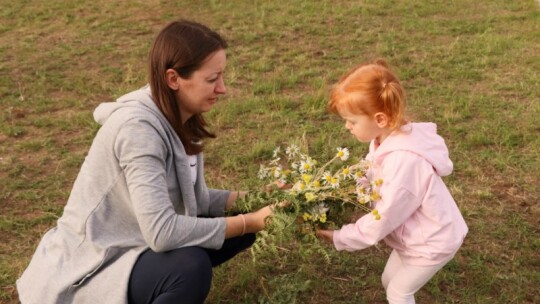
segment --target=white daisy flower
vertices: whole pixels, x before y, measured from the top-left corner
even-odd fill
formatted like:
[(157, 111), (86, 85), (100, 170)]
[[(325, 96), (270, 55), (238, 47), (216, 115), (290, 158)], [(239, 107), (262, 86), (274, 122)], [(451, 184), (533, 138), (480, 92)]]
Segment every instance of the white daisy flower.
[(315, 165), (313, 160), (312, 159), (308, 157), (303, 161), (301, 161), (299, 170), (300, 170), (301, 173), (304, 173), (309, 172), (313, 169), (314, 165)]
[(338, 151), (336, 155), (338, 157), (343, 161), (346, 161), (348, 159), (349, 155), (349, 150), (346, 148), (337, 148)]
[(292, 145), (286, 148), (286, 155), (289, 157), (293, 157), (299, 154), (299, 147), (297, 145), (293, 144)]
[(322, 179), (323, 183), (328, 185), (331, 184), (332, 179), (333, 177), (331, 173), (329, 172), (325, 172), (323, 175)]
[(261, 164), (258, 173), (258, 175), (257, 175), (259, 179), (264, 179), (268, 177), (269, 177), (270, 173), (270, 169), (262, 165)]
[(339, 188), (339, 178), (333, 177), (332, 178), (330, 182), (331, 187), (335, 189), (335, 188)]
[(343, 177), (345, 179), (347, 178), (351, 178), (353, 176), (351, 168), (348, 166), (344, 168), (343, 168), (340, 173)]

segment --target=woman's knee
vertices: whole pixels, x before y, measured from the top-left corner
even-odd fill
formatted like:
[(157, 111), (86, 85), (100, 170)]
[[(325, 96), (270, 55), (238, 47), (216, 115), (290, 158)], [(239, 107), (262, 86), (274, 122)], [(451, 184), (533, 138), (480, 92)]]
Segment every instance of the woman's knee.
[(176, 303), (180, 300), (184, 303), (202, 303), (209, 292), (212, 279), (212, 268), (209, 256), (202, 248), (192, 247), (173, 250), (168, 252), (160, 253), (149, 251), (142, 254), (134, 267), (130, 278), (129, 295), (130, 303), (139, 303), (140, 299), (145, 299), (154, 303)]
[(182, 299), (186, 303), (202, 303), (208, 294), (211, 286), (212, 276), (212, 267), (210, 259), (204, 250), (200, 248), (194, 247), (192, 248), (184, 248), (173, 253), (174, 257), (173, 260), (177, 263), (169, 264), (170, 282), (166, 293), (162, 296), (170, 298)]
[(212, 267), (210, 259), (205, 251), (200, 248), (195, 247), (191, 248), (184, 248), (180, 254), (182, 256), (173, 260), (177, 261), (171, 265), (170, 264), (171, 270), (177, 276), (178, 280), (188, 284), (191, 282), (195, 285), (210, 285), (212, 277)]

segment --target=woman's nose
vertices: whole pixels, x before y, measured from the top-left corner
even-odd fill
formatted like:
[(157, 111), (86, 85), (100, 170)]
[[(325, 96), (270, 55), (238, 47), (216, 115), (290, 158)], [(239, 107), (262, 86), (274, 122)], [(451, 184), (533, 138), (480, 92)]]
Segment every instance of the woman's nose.
[(227, 91), (224, 81), (224, 80), (221, 76), (215, 88), (215, 92), (219, 94), (225, 94)]

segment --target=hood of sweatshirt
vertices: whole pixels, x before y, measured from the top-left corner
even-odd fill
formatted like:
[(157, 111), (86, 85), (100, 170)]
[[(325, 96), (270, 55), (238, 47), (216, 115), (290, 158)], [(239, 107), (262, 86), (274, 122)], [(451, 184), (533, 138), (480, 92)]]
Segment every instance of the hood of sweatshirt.
[(373, 151), (374, 161), (378, 163), (389, 153), (396, 151), (410, 151), (420, 156), (429, 162), (433, 167), (439, 176), (446, 176), (452, 173), (453, 168), (453, 164), (449, 157), (448, 149), (443, 138), (437, 134), (437, 126), (433, 123), (410, 123), (403, 126), (400, 131), (395, 131), (384, 140), (378, 148), (374, 151), (374, 141), (371, 142), (370, 150)]
[(94, 119), (98, 124), (103, 125), (113, 113), (120, 109), (128, 107), (134, 107), (151, 112), (165, 123), (166, 119), (159, 110), (153, 101), (149, 84), (140, 89), (122, 96), (115, 101), (117, 102), (105, 102), (98, 105), (93, 114)]

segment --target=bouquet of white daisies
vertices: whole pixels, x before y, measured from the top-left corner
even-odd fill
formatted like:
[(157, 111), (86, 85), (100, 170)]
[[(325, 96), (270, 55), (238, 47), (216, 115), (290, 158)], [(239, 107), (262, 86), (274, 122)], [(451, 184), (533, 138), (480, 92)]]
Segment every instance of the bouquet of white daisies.
[(353, 217), (358, 215), (358, 211), (365, 213), (370, 212), (377, 219), (381, 219), (377, 210), (372, 208), (374, 202), (380, 199), (378, 189), (384, 181), (372, 178), (370, 170), (372, 164), (365, 159), (355, 164), (348, 164), (350, 151), (346, 148), (337, 148), (335, 156), (331, 159), (323, 163), (300, 151), (299, 147), (293, 144), (285, 148), (277, 147), (273, 152), (273, 158), (265, 165), (260, 166), (258, 177), (267, 184), (279, 186), (264, 191), (250, 192), (237, 205), (243, 211), (251, 211), (264, 205), (275, 204), (282, 206), (275, 215), (284, 227), (294, 223), (297, 228), (304, 234), (312, 232), (317, 228), (335, 228), (351, 221)]

